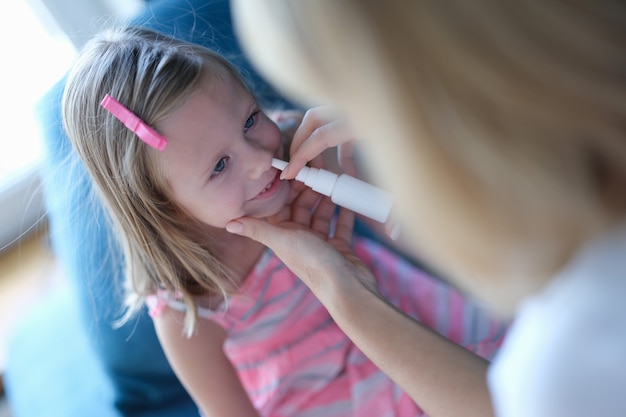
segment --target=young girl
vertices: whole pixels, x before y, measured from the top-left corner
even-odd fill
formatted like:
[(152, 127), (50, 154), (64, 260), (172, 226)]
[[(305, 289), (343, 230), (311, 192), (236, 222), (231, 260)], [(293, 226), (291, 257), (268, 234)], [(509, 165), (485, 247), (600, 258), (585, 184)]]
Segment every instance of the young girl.
[[(205, 416), (345, 416), (422, 415), (423, 411), (352, 344), (308, 288), (267, 249), (256, 241), (226, 232), (226, 223), (243, 216), (281, 220), (288, 218), (328, 236), (335, 207), (329, 200), (280, 180), (278, 171), (271, 167), (272, 157), (284, 158), (282, 133), (263, 112), (235, 70), (222, 58), (209, 50), (138, 27), (105, 31), (86, 46), (68, 78), (63, 103), (64, 124), (75, 148), (86, 166), (109, 213), (125, 255), (128, 298), (127, 320), (147, 302), (163, 347), (173, 368)], [(446, 285), (429, 277), (375, 243), (357, 238), (353, 246), (355, 252), (377, 278), (378, 291), (397, 307), (445, 337), (488, 359), (501, 343), (504, 328)], [(342, 210), (334, 228), (344, 241), (351, 235), (351, 214)], [(472, 362), (482, 366), (486, 361), (471, 354)], [(453, 359), (443, 356), (432, 361)]]

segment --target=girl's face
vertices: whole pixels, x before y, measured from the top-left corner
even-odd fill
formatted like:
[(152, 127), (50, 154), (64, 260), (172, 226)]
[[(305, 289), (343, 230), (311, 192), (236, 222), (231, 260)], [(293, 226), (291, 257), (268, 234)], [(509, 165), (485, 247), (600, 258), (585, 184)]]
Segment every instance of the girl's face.
[(211, 87), (206, 82), (178, 109), (156, 126), (169, 141), (165, 151), (157, 155), (158, 161), (163, 170), (174, 199), (194, 216), (209, 226), (223, 228), (230, 220), (245, 216), (261, 218), (277, 213), (286, 203), (289, 196), (289, 182), (279, 180), (279, 172), (271, 166), (271, 158), (282, 157), (281, 134), (277, 127), (258, 107), (255, 99), (236, 82), (216, 80)]

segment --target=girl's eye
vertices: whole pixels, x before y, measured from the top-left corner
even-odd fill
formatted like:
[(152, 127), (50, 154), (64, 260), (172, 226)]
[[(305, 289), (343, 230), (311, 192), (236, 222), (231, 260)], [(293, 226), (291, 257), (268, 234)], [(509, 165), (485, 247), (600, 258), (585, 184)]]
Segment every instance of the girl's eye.
[(244, 129), (247, 130), (249, 129), (254, 125), (256, 116), (257, 116), (258, 112), (255, 112), (247, 119), (244, 125)]
[(227, 162), (229, 158), (227, 157), (222, 157), (218, 162), (215, 167), (211, 175), (211, 178), (215, 178), (215, 177), (220, 175), (226, 168)]

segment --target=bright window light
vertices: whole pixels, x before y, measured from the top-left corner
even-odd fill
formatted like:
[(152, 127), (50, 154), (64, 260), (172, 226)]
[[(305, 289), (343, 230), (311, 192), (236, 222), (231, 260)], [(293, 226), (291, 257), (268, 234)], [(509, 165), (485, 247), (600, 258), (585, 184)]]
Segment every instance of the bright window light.
[(2, 102), (0, 109), (2, 132), (0, 159), (0, 186), (26, 171), (30, 170), (42, 159), (42, 147), (39, 130), (34, 112), (35, 104), (49, 88), (62, 77), (69, 67), (76, 53), (72, 44), (58, 28), (54, 26), (52, 18), (47, 19), (46, 10), (38, 10), (36, 14), (32, 7), (43, 7), (36, 1), (19, 0), (11, 3), (11, 8), (0, 15), (0, 37), (2, 44), (2, 71), (0, 77), (0, 98)]

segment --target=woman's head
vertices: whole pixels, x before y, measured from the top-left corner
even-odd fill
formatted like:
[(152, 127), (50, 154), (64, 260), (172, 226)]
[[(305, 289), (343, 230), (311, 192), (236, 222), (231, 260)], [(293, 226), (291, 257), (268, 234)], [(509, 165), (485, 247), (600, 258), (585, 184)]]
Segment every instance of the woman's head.
[[(247, 173), (246, 197), (253, 198), (272, 182), (271, 158), (279, 153), (280, 135), (275, 125), (259, 112), (254, 99), (237, 73), (223, 58), (209, 50), (146, 29), (128, 27), (104, 31), (86, 45), (68, 77), (63, 100), (64, 124), (75, 149), (88, 170), (117, 230), (126, 256), (127, 276), (131, 277), (135, 292), (142, 296), (161, 286), (181, 292), (186, 296), (203, 293), (222, 293), (231, 289), (223, 266), (214, 256), (212, 244), (223, 219), (205, 218), (209, 213), (222, 210), (219, 189), (201, 186), (199, 172), (192, 178), (184, 177), (190, 167), (197, 171), (203, 162), (202, 172), (207, 172), (206, 182), (217, 166), (226, 161), (229, 169), (240, 169), (240, 163), (252, 164), (256, 171)], [(168, 139), (168, 145), (163, 153), (151, 148), (99, 104), (107, 93)], [(193, 146), (200, 146), (201, 141), (210, 142), (194, 152), (197, 157), (192, 163), (182, 160), (181, 151), (193, 156)], [(195, 195), (181, 191), (187, 183), (196, 184)], [(266, 215), (253, 204), (252, 211), (237, 215)], [(239, 158), (236, 164), (223, 160), (231, 156)], [(203, 191), (205, 198), (196, 204)], [(218, 118), (215, 111), (222, 111)]]
[(510, 309), (522, 296), (539, 288), (571, 255), (583, 240), (626, 218), (626, 92), (623, 7), (614, 1), (544, 2), (489, 1), (478, 4), (470, 2), (348, 0), (344, 1), (236, 0), (233, 7), (238, 30), (250, 56), (269, 79), (304, 101), (331, 102), (344, 109), (367, 146), (372, 167), (397, 196), (398, 208), (421, 253), (471, 291), (501, 308)]

